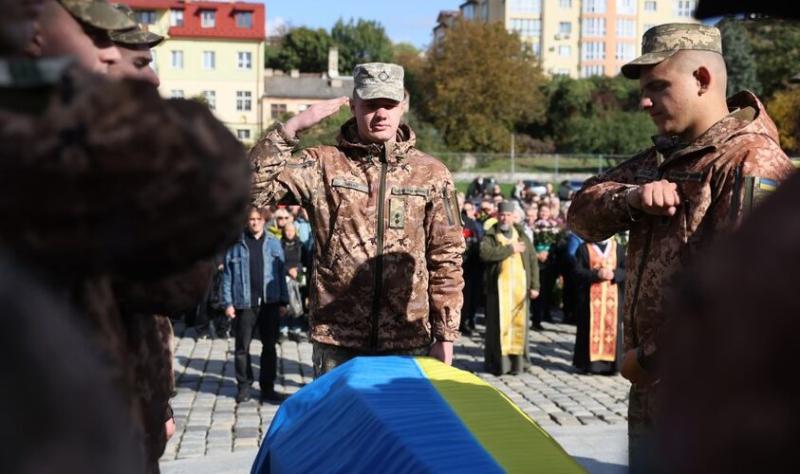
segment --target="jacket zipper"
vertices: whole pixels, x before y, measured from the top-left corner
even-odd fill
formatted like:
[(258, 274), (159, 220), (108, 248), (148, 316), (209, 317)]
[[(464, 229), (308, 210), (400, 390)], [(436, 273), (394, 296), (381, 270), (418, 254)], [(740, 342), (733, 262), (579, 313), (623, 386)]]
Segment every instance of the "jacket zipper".
[(386, 187), (386, 177), (388, 165), (387, 152), (385, 145), (381, 161), (381, 165), (377, 216), (376, 255), (375, 259), (374, 288), (370, 342), (371, 353), (377, 352), (377, 346), (380, 305), (380, 299), (382, 292), (383, 249), (384, 231), (384, 206)]

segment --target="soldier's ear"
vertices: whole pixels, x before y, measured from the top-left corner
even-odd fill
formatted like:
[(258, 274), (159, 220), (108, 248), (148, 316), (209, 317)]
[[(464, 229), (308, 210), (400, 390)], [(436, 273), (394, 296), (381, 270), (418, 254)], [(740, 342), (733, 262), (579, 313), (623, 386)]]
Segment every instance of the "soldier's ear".
[(699, 88), (698, 91), (698, 96), (705, 94), (709, 90), (712, 79), (712, 76), (708, 68), (704, 66), (699, 66), (697, 70), (694, 71), (693, 75), (697, 82)]

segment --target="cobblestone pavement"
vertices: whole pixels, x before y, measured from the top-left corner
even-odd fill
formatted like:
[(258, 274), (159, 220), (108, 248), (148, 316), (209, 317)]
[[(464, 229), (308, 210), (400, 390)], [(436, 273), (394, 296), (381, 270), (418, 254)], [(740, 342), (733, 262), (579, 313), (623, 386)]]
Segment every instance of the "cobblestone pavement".
[[(162, 459), (162, 466), (170, 465), (169, 461), (242, 452), (257, 448), (278, 408), (272, 404), (258, 405), (257, 382), (252, 393), (255, 400), (237, 405), (235, 399), (237, 389), (234, 376), (233, 339), (203, 339), (195, 341), (193, 329), (185, 330), (177, 323), (175, 343), (175, 369), (178, 395), (172, 400), (177, 428), (176, 433), (168, 443)], [(522, 375), (496, 377), (483, 371), (482, 327), (471, 337), (463, 337), (456, 345), (454, 366), (474, 372), (502, 391), (546, 430), (555, 431), (587, 425), (621, 430), (626, 422), (628, 383), (619, 376), (592, 376), (579, 374), (571, 366), (572, 349), (575, 330), (574, 326), (544, 323), (545, 330), (530, 333), (531, 369)], [(286, 340), (279, 345), (279, 372), (275, 390), (291, 394), (312, 381), (311, 344), (307, 342), (298, 343)], [(262, 344), (254, 339), (251, 349), (256, 370)]]

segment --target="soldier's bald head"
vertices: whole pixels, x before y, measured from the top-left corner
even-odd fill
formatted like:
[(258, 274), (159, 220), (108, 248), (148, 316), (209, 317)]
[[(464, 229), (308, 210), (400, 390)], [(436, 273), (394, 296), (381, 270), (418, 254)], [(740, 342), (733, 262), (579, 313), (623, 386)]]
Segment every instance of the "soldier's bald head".
[(727, 68), (723, 56), (718, 53), (710, 51), (692, 50), (684, 50), (678, 52), (668, 60), (676, 67), (680, 68), (683, 73), (690, 74), (694, 74), (701, 68), (706, 68), (711, 76), (711, 81), (709, 87), (724, 97), (726, 93), (727, 83)]

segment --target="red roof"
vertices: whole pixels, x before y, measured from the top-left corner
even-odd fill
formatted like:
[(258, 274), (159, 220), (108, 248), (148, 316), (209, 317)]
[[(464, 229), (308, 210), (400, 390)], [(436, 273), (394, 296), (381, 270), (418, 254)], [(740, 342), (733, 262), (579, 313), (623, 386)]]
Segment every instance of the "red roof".
[[(235, 2), (196, 1), (187, 2), (183, 0), (120, 0), (135, 10), (159, 10), (172, 9), (184, 11), (184, 26), (174, 26), (169, 28), (168, 36), (178, 38), (207, 38), (264, 40), (266, 36), (265, 25), (265, 6), (259, 3)], [(211, 28), (202, 28), (201, 23), (201, 11), (210, 10), (215, 11), (215, 26)], [(239, 28), (236, 23), (236, 13), (248, 13), (252, 15), (252, 28)]]

